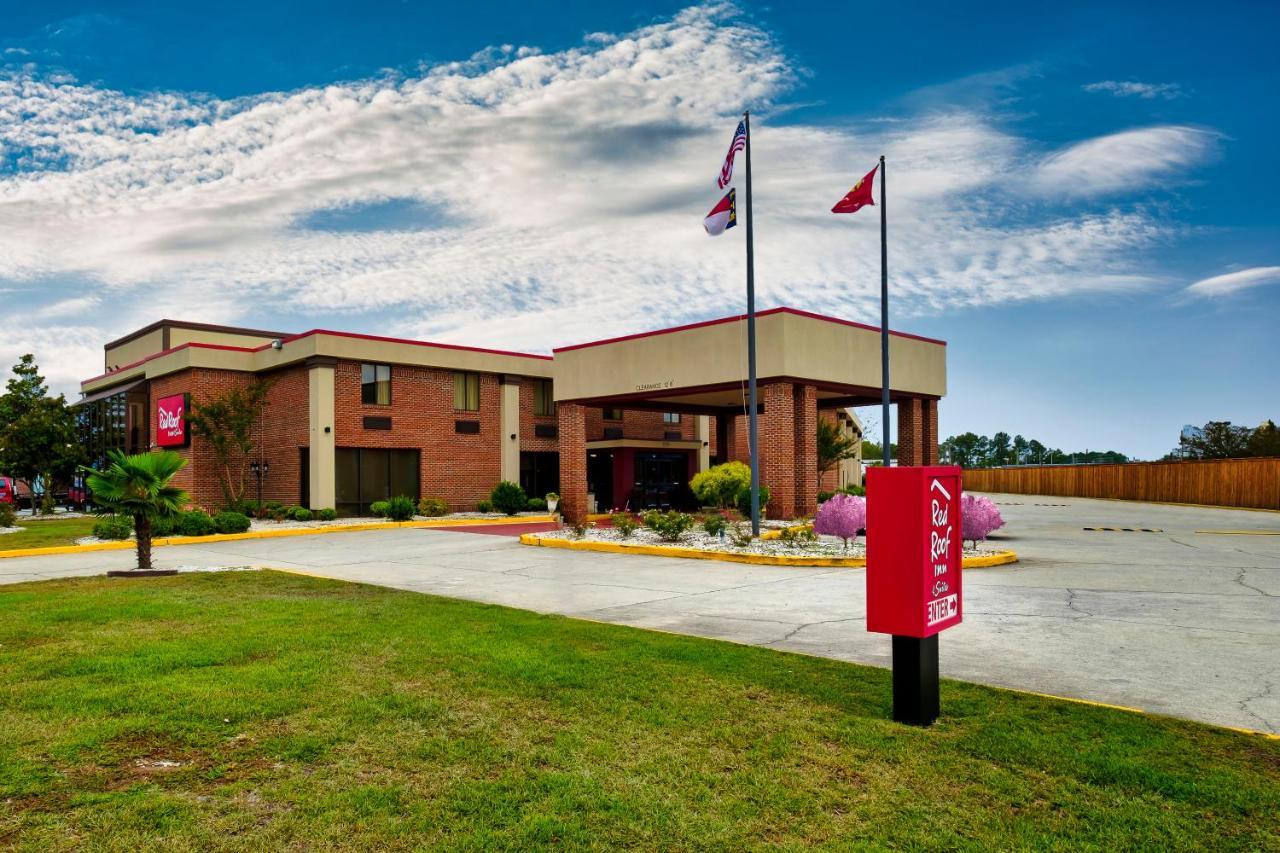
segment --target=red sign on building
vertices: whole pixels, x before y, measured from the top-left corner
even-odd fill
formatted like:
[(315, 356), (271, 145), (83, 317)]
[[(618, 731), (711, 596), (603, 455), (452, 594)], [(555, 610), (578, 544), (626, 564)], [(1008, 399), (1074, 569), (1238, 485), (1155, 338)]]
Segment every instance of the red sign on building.
[(189, 394), (175, 394), (158, 399), (156, 406), (156, 442), (159, 447), (184, 447), (189, 445), (190, 441), (189, 427), (186, 418), (189, 402)]
[(956, 466), (929, 466), (867, 469), (867, 618), (869, 631), (916, 638), (927, 638), (962, 621), (960, 496), (961, 492), (961, 469)]

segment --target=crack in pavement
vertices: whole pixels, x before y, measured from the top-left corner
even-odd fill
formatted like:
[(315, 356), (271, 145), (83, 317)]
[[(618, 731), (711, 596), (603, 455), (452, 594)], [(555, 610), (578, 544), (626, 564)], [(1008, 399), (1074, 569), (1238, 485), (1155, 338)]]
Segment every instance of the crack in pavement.
[(1274, 688), (1274, 682), (1266, 681), (1262, 692), (1256, 695), (1247, 697), (1243, 699), (1238, 703), (1238, 707), (1243, 713), (1247, 714), (1260, 721), (1268, 732), (1276, 734), (1277, 730), (1271, 721), (1259, 714), (1250, 707), (1250, 703), (1263, 699), (1268, 698)]
[(1078, 618), (1083, 619), (1094, 617), (1097, 614), (1086, 610), (1079, 606), (1077, 602), (1078, 593), (1076, 589), (1070, 588), (1066, 588), (1067, 596), (1066, 607), (1072, 611), (1081, 614)]
[(1241, 568), (1234, 580), (1235, 583), (1242, 587), (1258, 593), (1266, 597), (1273, 598), (1276, 596), (1252, 585), (1245, 583), (1244, 579), (1247, 569)]

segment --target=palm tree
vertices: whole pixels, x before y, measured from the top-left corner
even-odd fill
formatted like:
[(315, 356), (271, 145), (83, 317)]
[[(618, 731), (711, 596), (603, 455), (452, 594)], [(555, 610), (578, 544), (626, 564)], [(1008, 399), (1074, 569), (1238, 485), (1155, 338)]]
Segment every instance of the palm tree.
[(154, 520), (174, 517), (191, 500), (187, 492), (170, 484), (172, 478), (188, 461), (180, 455), (170, 451), (127, 455), (120, 450), (109, 452), (110, 465), (103, 471), (89, 470), (88, 485), (97, 504), (114, 514), (132, 516), (136, 537), (138, 571), (151, 571), (152, 525)]

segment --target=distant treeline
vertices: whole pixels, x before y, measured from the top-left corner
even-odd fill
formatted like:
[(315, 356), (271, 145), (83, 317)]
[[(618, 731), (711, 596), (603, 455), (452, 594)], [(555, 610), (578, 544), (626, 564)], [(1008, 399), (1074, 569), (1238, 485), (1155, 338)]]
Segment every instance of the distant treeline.
[(1178, 447), (1163, 458), (1167, 460), (1192, 459), (1211, 459), (1280, 456), (1280, 431), (1272, 420), (1268, 419), (1255, 428), (1233, 425), (1228, 421), (1212, 421), (1199, 428), (1186, 428), (1180, 437)]
[(1037, 440), (1001, 432), (989, 437), (970, 432), (946, 438), (940, 445), (940, 457), (943, 462), (967, 468), (984, 468), (1011, 465), (1091, 463), (1120, 463), (1130, 461), (1126, 455), (1115, 451), (1068, 451), (1048, 447)]

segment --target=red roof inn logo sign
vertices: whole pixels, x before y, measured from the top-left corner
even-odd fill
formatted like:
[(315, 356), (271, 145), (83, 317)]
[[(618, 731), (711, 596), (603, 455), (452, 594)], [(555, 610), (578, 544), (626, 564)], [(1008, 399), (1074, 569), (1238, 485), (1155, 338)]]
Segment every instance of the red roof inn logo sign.
[(159, 447), (184, 447), (189, 445), (190, 439), (189, 428), (186, 418), (189, 402), (189, 394), (177, 394), (159, 398), (156, 405), (156, 442)]
[(937, 717), (937, 633), (962, 622), (960, 493), (961, 469), (954, 466), (930, 466), (926, 467), (870, 468), (867, 473), (867, 617), (868, 631), (893, 634), (895, 719), (927, 725)]

